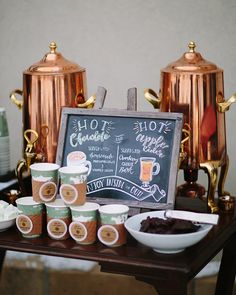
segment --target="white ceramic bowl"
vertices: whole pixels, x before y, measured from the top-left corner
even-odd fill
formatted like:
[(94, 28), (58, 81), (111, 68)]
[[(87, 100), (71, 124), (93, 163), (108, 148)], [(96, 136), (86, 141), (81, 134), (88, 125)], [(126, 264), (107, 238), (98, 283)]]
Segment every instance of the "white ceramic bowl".
[(0, 232), (2, 232), (13, 226), (16, 222), (16, 217), (6, 220), (4, 220), (0, 221)]
[(164, 211), (151, 211), (153, 212), (148, 212), (135, 215), (127, 219), (125, 223), (125, 226), (127, 230), (136, 240), (142, 244), (152, 248), (156, 252), (169, 254), (181, 252), (186, 248), (195, 244), (204, 238), (214, 225), (204, 224), (200, 224), (201, 226), (198, 231), (192, 233), (180, 234), (155, 234), (140, 232), (140, 226), (141, 221), (147, 218), (148, 216), (153, 217), (157, 217), (165, 219), (164, 216)]

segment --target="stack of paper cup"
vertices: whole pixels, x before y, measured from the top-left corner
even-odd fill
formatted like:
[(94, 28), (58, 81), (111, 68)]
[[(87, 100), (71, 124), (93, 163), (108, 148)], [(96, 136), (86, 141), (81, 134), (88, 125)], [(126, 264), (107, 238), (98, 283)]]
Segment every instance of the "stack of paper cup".
[(1, 175), (5, 175), (9, 172), (10, 168), (10, 148), (9, 139), (8, 126), (7, 122), (6, 113), (5, 109), (0, 107), (0, 177)]

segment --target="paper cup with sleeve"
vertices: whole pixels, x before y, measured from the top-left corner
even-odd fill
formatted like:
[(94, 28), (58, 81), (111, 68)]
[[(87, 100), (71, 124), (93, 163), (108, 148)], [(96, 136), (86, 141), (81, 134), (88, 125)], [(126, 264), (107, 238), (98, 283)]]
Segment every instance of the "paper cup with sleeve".
[(67, 205), (71, 205), (75, 206), (82, 205), (86, 202), (87, 178), (88, 172), (88, 168), (84, 166), (77, 166), (79, 167), (74, 166), (68, 167), (70, 166), (66, 166), (59, 169), (60, 180), (61, 182), (60, 188), (59, 192), (62, 199)]
[(100, 220), (101, 225), (99, 229), (97, 234), (99, 239), (103, 244), (111, 247), (115, 247), (120, 246), (126, 243), (126, 238), (127, 234), (126, 230), (124, 226), (124, 222), (127, 220), (128, 216), (129, 207), (125, 205), (119, 204), (109, 204), (111, 205), (106, 205), (102, 206), (99, 208)]
[(70, 208), (65, 205), (62, 199), (56, 199), (54, 202), (46, 203), (47, 221), (47, 232), (49, 236), (53, 239), (60, 240), (64, 240), (68, 238), (69, 238), (69, 233), (68, 229), (69, 225), (71, 222), (71, 215)]
[(24, 197), (16, 199), (16, 203), (17, 207), (19, 211), (19, 214), (16, 219), (16, 224), (18, 229), (24, 237), (29, 238), (33, 238), (38, 237), (42, 234), (43, 228), (43, 205), (44, 204), (35, 202), (32, 197)]
[(32, 179), (32, 192), (34, 201), (39, 202), (51, 202), (55, 199), (57, 194), (58, 180), (58, 170), (60, 166), (56, 164), (52, 163), (35, 163), (30, 166)]
[(100, 206), (99, 204), (90, 202), (86, 202), (84, 205), (80, 206), (70, 206), (72, 217), (72, 222), (69, 227), (69, 231), (70, 235), (77, 243), (82, 244), (91, 244), (95, 242), (96, 241), (97, 229), (98, 210)]

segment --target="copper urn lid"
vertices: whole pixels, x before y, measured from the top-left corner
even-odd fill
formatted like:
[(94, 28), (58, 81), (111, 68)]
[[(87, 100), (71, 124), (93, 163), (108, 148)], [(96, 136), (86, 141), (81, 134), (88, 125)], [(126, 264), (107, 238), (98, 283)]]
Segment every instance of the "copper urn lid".
[(64, 74), (77, 72), (81, 72), (85, 71), (85, 68), (84, 68), (79, 65), (64, 58), (62, 54), (56, 51), (57, 47), (57, 46), (55, 42), (51, 42), (49, 48), (50, 48), (50, 52), (46, 53), (42, 59), (38, 62), (29, 67), (28, 69), (24, 71), (24, 74), (32, 74), (30, 75), (39, 74), (41, 75), (46, 74), (44, 75), (51, 74)]
[(181, 58), (176, 61), (171, 63), (161, 71), (164, 72), (170, 73), (174, 72), (178, 72), (182, 73), (185, 72), (194, 73), (198, 73), (200, 74), (218, 71), (222, 71), (223, 70), (219, 68), (213, 63), (204, 59), (200, 53), (195, 51), (196, 44), (193, 42), (188, 43), (189, 51), (184, 53)]

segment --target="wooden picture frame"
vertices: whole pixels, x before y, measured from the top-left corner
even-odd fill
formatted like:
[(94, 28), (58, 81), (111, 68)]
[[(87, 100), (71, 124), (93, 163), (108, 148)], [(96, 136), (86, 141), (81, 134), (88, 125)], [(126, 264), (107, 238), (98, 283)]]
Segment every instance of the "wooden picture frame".
[(183, 120), (183, 115), (178, 113), (150, 112), (141, 112), (124, 110), (88, 109), (62, 108), (58, 145), (56, 159), (56, 163), (62, 166), (67, 166), (67, 155), (74, 151), (81, 151), (86, 154), (87, 160), (91, 162), (92, 166), (91, 173), (88, 177), (87, 182), (87, 197), (88, 201), (95, 201), (101, 204), (116, 203), (123, 203), (135, 208), (161, 209), (172, 208), (174, 206), (179, 154)]

